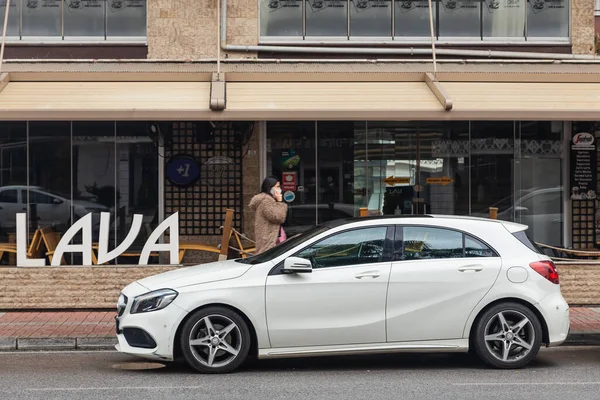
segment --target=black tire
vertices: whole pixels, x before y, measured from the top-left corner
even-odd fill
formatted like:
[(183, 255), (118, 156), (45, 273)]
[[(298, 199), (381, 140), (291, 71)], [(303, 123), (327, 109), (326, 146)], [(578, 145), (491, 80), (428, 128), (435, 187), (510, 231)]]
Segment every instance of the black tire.
[[(513, 369), (522, 368), (534, 360), (541, 346), (542, 334), (541, 324), (536, 314), (527, 307), (521, 304), (512, 302), (508, 302), (495, 305), (479, 316), (475, 323), (473, 343), (475, 352), (481, 360), (492, 367), (504, 369)], [(527, 324), (522, 328), (517, 330), (517, 324), (524, 321), (523, 317), (527, 318), (531, 324)], [(505, 321), (507, 329), (501, 329), (502, 322), (500, 312)], [(494, 339), (486, 340), (486, 335), (494, 336)], [(524, 346), (530, 346), (529, 350)]]
[[(208, 374), (229, 373), (238, 368), (247, 358), (251, 342), (251, 337), (249, 329), (243, 318), (237, 313), (225, 307), (212, 306), (197, 311), (186, 321), (181, 333), (181, 349), (185, 359), (190, 366), (199, 372)], [(230, 332), (225, 334), (221, 340), (221, 344), (215, 346), (209, 339), (207, 345), (203, 344), (195, 346), (190, 345), (190, 340), (204, 340), (209, 337), (216, 338), (230, 323), (231, 321), (236, 327)], [(211, 332), (206, 322), (207, 318), (215, 332)], [(212, 351), (214, 351), (213, 361), (212, 366), (209, 358)], [(229, 351), (237, 350), (236, 354)], [(225, 350), (224, 346), (230, 350)]]

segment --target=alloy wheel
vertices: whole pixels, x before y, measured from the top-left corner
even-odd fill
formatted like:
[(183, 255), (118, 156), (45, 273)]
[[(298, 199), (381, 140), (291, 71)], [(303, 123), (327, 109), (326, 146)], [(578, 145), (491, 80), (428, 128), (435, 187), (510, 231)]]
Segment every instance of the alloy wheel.
[(515, 310), (504, 310), (499, 312), (489, 319), (484, 330), (486, 347), (490, 354), (496, 359), (506, 363), (516, 362), (527, 356), (531, 351), (536, 340), (536, 335), (534, 327), (531, 321), (527, 316), (520, 312)]
[(236, 359), (242, 348), (243, 342), (242, 334), (238, 325), (229, 318), (222, 315), (211, 314), (204, 317), (197, 321), (190, 331), (189, 338), (189, 347), (194, 358), (202, 365), (211, 368), (218, 368), (227, 366)]

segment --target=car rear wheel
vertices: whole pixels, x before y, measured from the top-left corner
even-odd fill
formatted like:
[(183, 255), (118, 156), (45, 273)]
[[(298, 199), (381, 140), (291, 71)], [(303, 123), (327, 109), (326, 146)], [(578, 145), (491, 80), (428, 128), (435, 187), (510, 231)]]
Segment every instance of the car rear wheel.
[(184, 325), (181, 335), (182, 352), (189, 365), (198, 371), (204, 373), (225, 373), (233, 371), (245, 361), (249, 351), (251, 336), (247, 325), (239, 314), (225, 307), (209, 307), (195, 312)]
[(495, 305), (484, 313), (476, 322), (474, 344), (476, 354), (487, 364), (497, 368), (522, 368), (532, 361), (536, 356), (541, 345), (542, 333), (541, 323), (535, 314), (528, 308), (518, 303), (507, 302)]

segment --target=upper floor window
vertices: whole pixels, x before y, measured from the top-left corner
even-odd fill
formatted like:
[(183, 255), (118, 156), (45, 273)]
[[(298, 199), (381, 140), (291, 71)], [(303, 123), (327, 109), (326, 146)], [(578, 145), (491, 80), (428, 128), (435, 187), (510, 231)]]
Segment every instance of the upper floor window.
[[(7, 40), (35, 41), (52, 39), (57, 40), (90, 40), (94, 41), (103, 40), (141, 40), (146, 38), (147, 33), (146, 28), (147, 0), (10, 0), (10, 6), (7, 30)], [(3, 28), (4, 12), (7, 0), (0, 0), (0, 8), (2, 16), (0, 20), (0, 28)]]
[[(260, 31), (261, 41), (317, 40), (399, 40), (409, 42), (430, 41), (429, 4), (427, 0), (260, 0)], [(440, 42), (475, 41), (522, 42), (569, 41), (569, 0), (432, 0), (435, 38)]]

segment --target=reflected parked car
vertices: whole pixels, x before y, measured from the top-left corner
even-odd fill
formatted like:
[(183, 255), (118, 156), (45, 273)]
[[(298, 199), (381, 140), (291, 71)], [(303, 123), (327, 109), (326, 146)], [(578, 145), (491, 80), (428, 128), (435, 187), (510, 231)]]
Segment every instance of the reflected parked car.
[(27, 201), (29, 189), (29, 203), (36, 206), (39, 226), (62, 227), (65, 229), (70, 226), (71, 214), (71, 205), (73, 206), (74, 218), (76, 220), (91, 212), (94, 213), (93, 217), (93, 231), (99, 230), (100, 212), (110, 212), (109, 208), (101, 204), (82, 200), (71, 200), (58, 193), (52, 192), (37, 186), (22, 186), (6, 186), (0, 187), (0, 228), (12, 230), (16, 228), (16, 213), (28, 213)]
[(466, 217), (427, 216), (415, 217), (385, 217), (342, 219), (321, 224), (259, 255), (178, 269), (139, 280), (124, 288), (117, 302), (116, 332), (118, 339), (117, 350), (123, 353), (163, 361), (172, 361), (181, 356), (197, 371), (205, 373), (223, 373), (236, 370), (250, 354), (263, 358), (279, 358), (424, 351), (431, 352), (473, 352), (488, 364), (497, 368), (517, 368), (525, 366), (535, 358), (541, 345), (556, 346), (565, 342), (569, 329), (569, 307), (561, 293), (558, 273), (553, 262), (534, 245), (525, 234), (526, 226), (504, 221)]
[(287, 236), (290, 237), (303, 232), (315, 226), (318, 218), (318, 223), (322, 223), (331, 220), (356, 217), (359, 213), (359, 206), (351, 204), (341, 203), (325, 204), (321, 203), (317, 206), (314, 204), (290, 204), (288, 207), (288, 216), (286, 221), (283, 226)]

